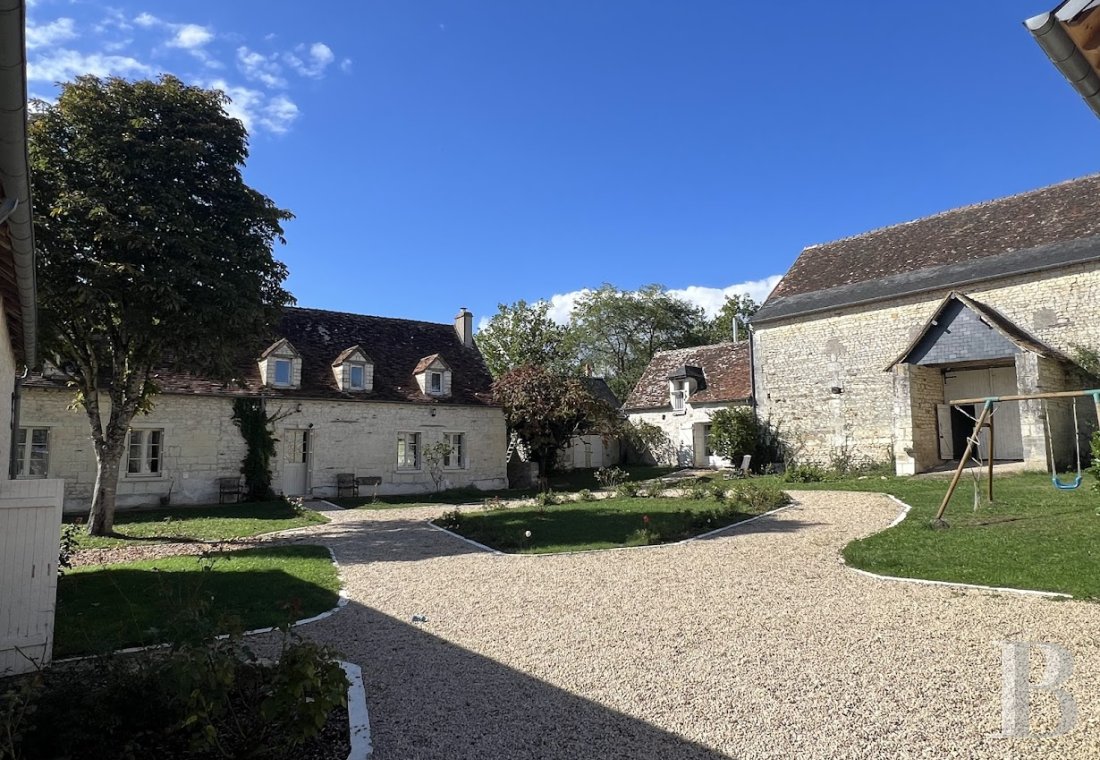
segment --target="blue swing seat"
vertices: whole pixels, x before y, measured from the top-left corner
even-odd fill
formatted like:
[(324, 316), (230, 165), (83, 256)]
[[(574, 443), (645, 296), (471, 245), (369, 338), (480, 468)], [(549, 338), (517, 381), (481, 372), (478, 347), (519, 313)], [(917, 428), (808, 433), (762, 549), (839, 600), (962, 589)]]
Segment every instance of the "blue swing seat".
[(1078, 489), (1082, 485), (1083, 479), (1082, 475), (1078, 474), (1072, 482), (1064, 482), (1060, 481), (1056, 473), (1053, 474), (1051, 479), (1054, 486), (1059, 490), (1069, 491)]

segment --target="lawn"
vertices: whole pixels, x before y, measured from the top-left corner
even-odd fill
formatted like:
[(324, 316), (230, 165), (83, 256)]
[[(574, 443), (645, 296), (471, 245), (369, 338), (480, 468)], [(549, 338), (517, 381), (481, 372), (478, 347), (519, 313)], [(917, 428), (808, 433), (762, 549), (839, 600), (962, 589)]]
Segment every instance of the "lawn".
[[(111, 548), (137, 543), (207, 541), (249, 537), (261, 534), (327, 522), (327, 518), (313, 511), (298, 509), (284, 500), (275, 501), (146, 510), (120, 511), (116, 513), (115, 526), (116, 537), (92, 537), (83, 532), (78, 533), (77, 544), (78, 549)], [(66, 517), (67, 522), (73, 522), (77, 517)]]
[(329, 552), (321, 546), (297, 545), (263, 547), (213, 555), (205, 559), (194, 555), (101, 566), (88, 566), (71, 569), (59, 580), (54, 651), (55, 657), (108, 652), (123, 647), (159, 643), (182, 633), (196, 633), (195, 625), (187, 622), (189, 618), (200, 618), (199, 626), (225, 632), (239, 626), (246, 630), (276, 625), (315, 615), (337, 605), (340, 582)]
[(1078, 598), (1100, 599), (1100, 496), (1088, 482), (1076, 491), (1057, 491), (1044, 473), (998, 476), (995, 481), (995, 504), (982, 506), (974, 512), (974, 479), (965, 475), (945, 515), (950, 527), (938, 530), (929, 526), (949, 484), (946, 479), (900, 478), (853, 480), (808, 484), (781, 484), (789, 489), (877, 491), (892, 494), (913, 507), (907, 519), (895, 527), (848, 545), (844, 550), (844, 557), (851, 566), (887, 575), (1069, 593)]
[(701, 499), (675, 498), (617, 497), (591, 502), (574, 502), (542, 508), (532, 507), (449, 513), (434, 522), (439, 525), (480, 543), (503, 551), (534, 554), (553, 552), (568, 552), (663, 543), (681, 540), (742, 521), (782, 505), (787, 500), (781, 491), (769, 488), (759, 494), (753, 489), (754, 496), (744, 499), (733, 497), (720, 501), (712, 497)]
[[(529, 498), (538, 492), (534, 489), (512, 489), (485, 491), (474, 488), (461, 488), (432, 493), (427, 493), (375, 496), (370, 491), (372, 487), (361, 487), (359, 497), (330, 498), (325, 500), (346, 508), (390, 509), (421, 505), (461, 505), (478, 504), (489, 498), (512, 499)], [(549, 479), (550, 490), (560, 493), (574, 493), (583, 489), (596, 490), (602, 487), (595, 477), (596, 469), (576, 469), (554, 474)], [(628, 481), (643, 481), (663, 476), (679, 468), (633, 465), (619, 467), (626, 473)]]

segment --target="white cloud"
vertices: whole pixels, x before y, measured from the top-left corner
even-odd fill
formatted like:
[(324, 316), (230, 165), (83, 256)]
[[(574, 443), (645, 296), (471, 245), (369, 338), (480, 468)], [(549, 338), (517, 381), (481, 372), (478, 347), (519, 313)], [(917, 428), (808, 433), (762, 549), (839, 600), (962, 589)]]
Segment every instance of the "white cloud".
[[(713, 318), (721, 308), (727, 296), (747, 294), (758, 303), (762, 303), (781, 279), (781, 275), (773, 275), (766, 278), (738, 283), (722, 288), (699, 286), (689, 286), (685, 288), (668, 290), (669, 294), (682, 299), (702, 308), (708, 318)], [(548, 316), (559, 324), (567, 323), (578, 299), (590, 292), (589, 288), (561, 294), (555, 294), (548, 299), (550, 305)]]
[(351, 72), (353, 63), (351, 58), (344, 58), (340, 64), (340, 68), (342, 72), (347, 73)]
[(173, 38), (166, 43), (169, 47), (173, 47), (188, 50), (200, 49), (209, 43), (214, 36), (210, 28), (194, 24), (170, 25), (174, 32)]
[(686, 288), (669, 290), (670, 294), (683, 299), (695, 305), (702, 307), (709, 318), (713, 318), (720, 310), (725, 301), (726, 297), (741, 294), (748, 294), (756, 303), (762, 303), (779, 282), (781, 275), (772, 275), (767, 278), (739, 283), (723, 288), (719, 288), (700, 286), (690, 286)]
[(238, 68), (249, 80), (258, 81), (268, 87), (275, 88), (281, 88), (287, 85), (286, 80), (281, 76), (282, 68), (276, 61), (274, 56), (266, 56), (250, 49), (246, 46), (242, 46), (237, 49), (237, 60)]
[(261, 90), (227, 84), (226, 80), (215, 80), (204, 85), (221, 90), (231, 99), (225, 109), (229, 115), (240, 120), (250, 132), (257, 126), (277, 134), (285, 134), (300, 113), (296, 104), (284, 95), (269, 96)]
[(56, 82), (69, 80), (81, 75), (90, 74), (98, 77), (119, 76), (152, 75), (153, 71), (151, 67), (130, 56), (109, 55), (100, 53), (85, 53), (64, 49), (56, 49), (42, 56), (34, 56), (29, 62), (27, 68), (27, 77), (29, 81)]
[(26, 29), (26, 46), (28, 50), (44, 47), (48, 47), (71, 39), (76, 36), (75, 21), (70, 18), (60, 18), (40, 26), (28, 21)]
[(134, 18), (134, 23), (145, 28), (150, 28), (161, 25), (164, 23), (158, 18), (146, 12), (143, 12)]
[[(295, 49), (295, 53), (285, 54), (285, 61), (300, 75), (312, 78), (319, 78), (323, 76), (326, 68), (336, 59), (332, 50), (324, 43), (316, 42), (311, 45), (306, 54), (304, 45), (300, 45)], [(305, 60), (300, 55), (306, 55)]]

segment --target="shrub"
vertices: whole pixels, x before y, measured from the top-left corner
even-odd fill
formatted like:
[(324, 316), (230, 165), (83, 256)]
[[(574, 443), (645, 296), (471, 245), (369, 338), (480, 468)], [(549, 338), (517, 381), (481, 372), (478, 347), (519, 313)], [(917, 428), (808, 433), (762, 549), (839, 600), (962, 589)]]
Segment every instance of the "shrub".
[(502, 498), (498, 496), (494, 496), (483, 499), (483, 509), (487, 511), (499, 511), (504, 509), (504, 502)]
[(534, 498), (534, 502), (537, 507), (544, 509), (547, 507), (556, 505), (561, 503), (560, 498), (551, 490), (539, 492)]
[(1093, 486), (1094, 490), (1100, 491), (1100, 429), (1094, 433), (1091, 442), (1092, 465), (1088, 470), (1097, 478), (1098, 482)]
[(444, 512), (441, 516), (435, 520), (436, 524), (448, 530), (458, 530), (461, 526), (463, 516), (459, 508)]
[(659, 532), (649, 527), (644, 527), (636, 530), (629, 535), (625, 541), (625, 545), (630, 546), (640, 546), (660, 544), (666, 542)]
[(645, 491), (645, 495), (650, 498), (660, 498), (666, 495), (667, 487), (661, 480), (656, 480), (647, 485)]
[(588, 489), (582, 489), (577, 495), (578, 501), (585, 502), (591, 502), (596, 500), (595, 495)]
[(346, 705), (346, 677), (330, 650), (291, 635), (287, 626), (279, 658), (273, 664), (260, 661), (243, 642), (239, 634), (220, 640), (204, 638), (194, 642), (178, 642), (170, 649), (127, 655), (114, 655), (57, 666), (0, 685), (0, 730), (0, 757), (63, 757), (79, 760), (102, 758), (191, 757), (195, 758), (236, 757), (295, 758), (305, 743), (320, 732), (333, 710)]
[[(65, 570), (72, 567), (71, 559), (72, 555), (77, 549), (79, 526), (74, 523), (64, 525), (60, 534), (57, 573), (59, 578), (63, 576)], [(0, 759), (4, 756), (0, 754)]]
[(703, 500), (708, 498), (711, 494), (711, 485), (705, 480), (695, 480), (687, 486), (684, 492), (684, 497), (693, 500)]
[(752, 455), (752, 468), (758, 472), (769, 463), (786, 461), (788, 447), (777, 425), (768, 420), (761, 420), (754, 409), (746, 407), (732, 407), (716, 411), (711, 416), (711, 432), (710, 443), (716, 453), (738, 465), (737, 456)]
[(626, 482), (628, 475), (625, 471), (617, 467), (600, 467), (595, 474), (595, 477), (604, 489), (614, 489), (620, 484)]
[(806, 483), (821, 482), (829, 479), (829, 473), (823, 468), (817, 465), (811, 464), (799, 464), (787, 468), (783, 476), (785, 481), (795, 483)]
[(761, 513), (773, 510), (786, 505), (790, 503), (790, 497), (773, 483), (765, 483), (749, 481), (734, 486), (729, 493), (729, 500), (735, 505), (741, 505), (756, 513)]
[(638, 496), (640, 491), (640, 487), (638, 483), (631, 481), (626, 481), (619, 484), (615, 492), (617, 497), (632, 498)]

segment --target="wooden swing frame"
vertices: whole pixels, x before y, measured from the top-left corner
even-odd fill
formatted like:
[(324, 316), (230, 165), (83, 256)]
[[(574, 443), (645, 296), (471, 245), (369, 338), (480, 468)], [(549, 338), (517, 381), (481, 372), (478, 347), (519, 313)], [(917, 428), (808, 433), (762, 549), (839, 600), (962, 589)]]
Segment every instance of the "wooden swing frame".
[(982, 410), (975, 422), (974, 432), (968, 437), (967, 445), (951, 480), (950, 484), (933, 521), (933, 526), (946, 527), (943, 516), (967, 466), (982, 429), (988, 427), (990, 432), (987, 489), (988, 501), (993, 502), (994, 459), (993, 455), (993, 429), (992, 418), (996, 403), (1036, 400), (1080, 398), (1091, 396), (1096, 407), (1098, 421), (1100, 421), (1100, 388), (1089, 390), (1052, 392), (1030, 394), (997, 396), (951, 400), (948, 404), (953, 407), (963, 405), (982, 405)]

